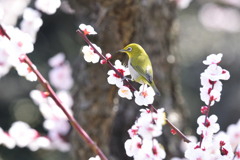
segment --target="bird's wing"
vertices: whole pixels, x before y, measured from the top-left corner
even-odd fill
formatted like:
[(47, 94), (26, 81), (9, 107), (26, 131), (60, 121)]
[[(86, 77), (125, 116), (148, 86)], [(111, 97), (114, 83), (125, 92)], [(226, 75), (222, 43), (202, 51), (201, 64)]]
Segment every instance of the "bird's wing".
[(148, 57), (147, 58), (142, 56), (140, 56), (135, 60), (130, 62), (131, 66), (141, 75), (150, 83), (152, 83), (153, 77), (152, 66), (150, 61)]

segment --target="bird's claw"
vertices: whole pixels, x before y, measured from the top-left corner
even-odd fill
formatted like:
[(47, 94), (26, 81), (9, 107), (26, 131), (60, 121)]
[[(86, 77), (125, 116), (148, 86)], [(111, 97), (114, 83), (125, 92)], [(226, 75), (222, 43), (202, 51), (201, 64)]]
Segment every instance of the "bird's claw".
[(132, 79), (124, 76), (123, 75), (122, 81), (127, 80), (128, 80), (128, 81)]

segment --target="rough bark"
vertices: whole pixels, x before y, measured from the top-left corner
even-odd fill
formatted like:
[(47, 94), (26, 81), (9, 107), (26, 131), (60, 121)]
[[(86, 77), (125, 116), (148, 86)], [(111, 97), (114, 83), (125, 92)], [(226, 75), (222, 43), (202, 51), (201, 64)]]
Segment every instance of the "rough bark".
[[(179, 84), (177, 76), (178, 70), (175, 48), (176, 36), (177, 31), (174, 24), (175, 12), (175, 5), (169, 1), (159, 0), (100, 0), (96, 1), (88, 0), (69, 0), (71, 5), (76, 12), (76, 15), (80, 23), (92, 24), (99, 34), (91, 40), (102, 48), (104, 54), (108, 52), (113, 54), (112, 63), (118, 58), (127, 64), (127, 58), (126, 54), (115, 54), (116, 51), (123, 48), (127, 44), (134, 42), (141, 44), (148, 53), (153, 65), (154, 73), (154, 80), (161, 93), (161, 97), (155, 97), (154, 107), (158, 108), (165, 107), (167, 112), (172, 110), (177, 107), (182, 107), (182, 100), (179, 91)], [(127, 131), (131, 126), (136, 118), (139, 114), (139, 107), (134, 102), (134, 100), (130, 101), (123, 99), (118, 99), (116, 95), (117, 88), (108, 84), (106, 80), (109, 68), (100, 64), (87, 64), (82, 57), (79, 60), (78, 65), (73, 67), (78, 68), (77, 82), (78, 86), (75, 95), (75, 101), (74, 112), (77, 119), (82, 126), (110, 159), (127, 159), (124, 149), (123, 143), (128, 138)], [(87, 159), (94, 155), (88, 146), (73, 132), (72, 137), (74, 159)], [(167, 151), (177, 150), (168, 148), (170, 141), (168, 141), (169, 135), (164, 134), (165, 140), (161, 140), (167, 147)], [(175, 62), (167, 61), (170, 55), (175, 58)], [(80, 45), (84, 44), (81, 40)]]

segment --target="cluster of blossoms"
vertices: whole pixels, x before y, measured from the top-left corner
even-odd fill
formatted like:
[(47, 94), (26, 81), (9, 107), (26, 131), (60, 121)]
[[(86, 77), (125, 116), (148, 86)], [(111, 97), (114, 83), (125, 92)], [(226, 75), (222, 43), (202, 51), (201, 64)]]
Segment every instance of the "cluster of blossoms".
[[(128, 131), (131, 138), (125, 142), (125, 147), (127, 155), (136, 159), (143, 160), (150, 159), (148, 160), (157, 159), (163, 159), (167, 156), (163, 148), (154, 137), (159, 137), (162, 133), (162, 127), (165, 123), (165, 113), (163, 108), (156, 111), (156, 113), (152, 112), (148, 109), (141, 109), (141, 115), (136, 121), (132, 128)], [(129, 88), (129, 87), (124, 85), (124, 82), (120, 75), (119, 75), (113, 70), (109, 70), (107, 74), (109, 75), (107, 79), (108, 83), (112, 85), (116, 85), (119, 88), (118, 93), (120, 97), (126, 98), (130, 100), (133, 96), (133, 94)], [(147, 106), (153, 103), (155, 93), (151, 87), (146, 86), (142, 85), (139, 91), (134, 92), (135, 97), (135, 101), (138, 105), (142, 106), (143, 105)], [(101, 55), (102, 53), (101, 49), (97, 45), (93, 44), (94, 49), (90, 46), (84, 46), (82, 50), (84, 57), (85, 61), (95, 63), (99, 62), (100, 57), (95, 51), (96, 49)], [(130, 75), (129, 69), (120, 63), (122, 62), (116, 59), (114, 67), (123, 77)], [(84, 35), (91, 34), (97, 34), (92, 27), (82, 24), (79, 27), (84, 34)], [(105, 64), (109, 60), (111, 59), (111, 54), (107, 53), (106, 56), (106, 60), (104, 59), (100, 61), (101, 64)], [(88, 160), (99, 159), (98, 155), (97, 157), (92, 157)]]
[(141, 160), (160, 160), (165, 158), (166, 154), (163, 147), (159, 144), (157, 140), (153, 138), (160, 136), (162, 133), (162, 127), (165, 123), (165, 113), (163, 108), (157, 110), (157, 113), (153, 112), (152, 112), (148, 109), (141, 109), (140, 112), (141, 112), (140, 116), (136, 121), (134, 125), (128, 131), (129, 135), (132, 139), (128, 139), (125, 143), (125, 147), (126, 153), (129, 157), (134, 157), (134, 159)]
[[(34, 129), (30, 128), (30, 126), (24, 122), (18, 121), (19, 122), (14, 122), (8, 132), (4, 132), (1, 128), (0, 130), (1, 134), (0, 143), (11, 149), (16, 146), (21, 147), (27, 147), (34, 152), (40, 148), (49, 149), (57, 149), (63, 152), (70, 150), (70, 145), (66, 138), (69, 132), (71, 127), (66, 116), (60, 108), (56, 104), (50, 96), (48, 92), (42, 92), (38, 90), (34, 90), (30, 92), (30, 96), (33, 100), (35, 104), (39, 106), (39, 109), (45, 119), (43, 125), (44, 128), (48, 131), (47, 135), (43, 136)], [(73, 80), (71, 76), (72, 71), (68, 61), (66, 61), (63, 53), (60, 53), (53, 57), (49, 60), (49, 65), (54, 68), (49, 72), (50, 81), (54, 87), (58, 90), (56, 94), (64, 105), (68, 113), (72, 114), (71, 108), (73, 104), (73, 100), (69, 91), (73, 85)]]
[[(239, 146), (237, 146), (240, 142), (240, 137), (239, 139), (240, 131), (240, 120), (237, 125), (230, 125), (227, 130), (227, 133), (222, 132), (216, 133), (220, 130), (220, 126), (217, 122), (218, 117), (216, 115), (212, 115), (208, 117), (209, 110), (211, 106), (215, 103), (215, 101), (219, 102), (222, 89), (222, 84), (219, 80), (228, 80), (230, 77), (230, 73), (226, 70), (217, 65), (221, 62), (222, 54), (220, 53), (216, 55), (214, 54), (209, 55), (206, 60), (202, 61), (205, 65), (209, 65), (207, 69), (201, 74), (201, 83), (203, 87), (200, 88), (201, 93), (200, 94), (201, 100), (208, 106), (203, 106), (201, 109), (202, 115), (197, 120), (198, 125), (197, 132), (200, 136), (200, 140), (198, 143), (192, 142), (189, 143), (185, 152), (185, 157), (190, 160), (196, 160), (200, 159), (207, 160), (235, 160), (240, 159), (239, 150)], [(235, 151), (235, 156), (234, 153), (234, 149)]]
[[(112, 85), (115, 85), (119, 88), (118, 92), (119, 96), (123, 98), (132, 99), (133, 95), (131, 91), (128, 86), (124, 85), (124, 82), (122, 78), (113, 70), (109, 70), (107, 74), (110, 76), (107, 79), (108, 83)], [(134, 94), (135, 98), (135, 102), (140, 106), (145, 105), (143, 106), (148, 106), (148, 105), (153, 103), (155, 94), (154, 90), (152, 88), (145, 85), (141, 85), (139, 91), (135, 91)], [(100, 59), (100, 56), (94, 52), (94, 49), (90, 46), (83, 46), (82, 53), (83, 51), (85, 61), (87, 62), (98, 63)], [(120, 60), (116, 60), (114, 66), (119, 73), (124, 77), (130, 75), (129, 68), (121, 64)], [(94, 30), (90, 25), (81, 24), (79, 27), (81, 31), (83, 31), (85, 36), (86, 35), (97, 34)], [(92, 44), (95, 49), (101, 54), (102, 54), (102, 49), (95, 44)], [(110, 61), (111, 57), (112, 57), (110, 53), (106, 53), (106, 59)], [(108, 62), (105, 60), (101, 60), (99, 63), (104, 64)]]
[(16, 146), (21, 147), (19, 148), (28, 147), (31, 151), (35, 151), (39, 149), (39, 148), (50, 149), (51, 149), (50, 144), (51, 143), (49, 139), (47, 137), (43, 136), (41, 136), (39, 132), (38, 132), (34, 129), (30, 128), (30, 126), (24, 122), (18, 121), (16, 122), (14, 122), (8, 131), (9, 132), (4, 132), (1, 127), (0, 130), (0, 144), (1, 144), (10, 149), (12, 149)]
[[(20, 23), (20, 29), (16, 27), (16, 28), (2, 24), (3, 29), (7, 34), (6, 36), (1, 29), (0, 34), (0, 78), (7, 74), (12, 66), (14, 66), (20, 76), (24, 76), (27, 80), (32, 81), (36, 81), (37, 77), (26, 64), (18, 60), (19, 56), (22, 54), (26, 54), (31, 53), (34, 49), (33, 44), (36, 40), (36, 35), (43, 23), (41, 17), (41, 13), (38, 11), (39, 10), (43, 12), (47, 14), (54, 14), (61, 4), (61, 0), (35, 0), (35, 6), (38, 10), (37, 10), (31, 8), (26, 8), (23, 13), (22, 21)], [(5, 13), (0, 8), (0, 20), (3, 18)], [(8, 38), (11, 37), (11, 40)]]
[[(52, 99), (47, 92), (42, 92), (38, 90), (34, 90), (30, 92), (30, 96), (33, 100), (35, 104), (39, 106), (39, 109), (45, 119), (43, 125), (46, 130), (48, 130), (48, 136), (51, 142), (51, 146), (53, 149), (57, 149), (61, 151), (69, 151), (70, 145), (68, 141), (66, 141), (66, 137), (70, 130), (71, 126), (68, 121), (68, 119), (61, 109), (57, 105)], [(65, 55), (62, 53), (60, 53), (49, 59), (49, 65), (54, 68), (49, 72), (50, 83), (57, 89), (56, 93), (60, 100), (64, 105), (66, 110), (72, 115), (72, 111), (71, 108), (73, 104), (73, 100), (69, 91), (72, 87), (74, 83), (73, 79), (71, 76), (72, 71), (68, 61), (65, 60)]]

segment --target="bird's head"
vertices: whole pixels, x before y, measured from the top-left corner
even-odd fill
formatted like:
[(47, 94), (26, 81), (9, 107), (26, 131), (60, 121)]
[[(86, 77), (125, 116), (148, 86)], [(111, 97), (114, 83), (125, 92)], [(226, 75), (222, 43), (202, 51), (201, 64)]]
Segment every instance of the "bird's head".
[(118, 51), (116, 52), (124, 52), (128, 54), (129, 58), (134, 57), (132, 56), (137, 56), (142, 53), (144, 52), (145, 53), (144, 49), (139, 45), (135, 43), (132, 43), (130, 44), (125, 47), (123, 47), (125, 48)]

